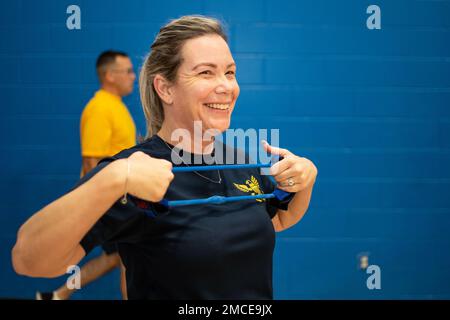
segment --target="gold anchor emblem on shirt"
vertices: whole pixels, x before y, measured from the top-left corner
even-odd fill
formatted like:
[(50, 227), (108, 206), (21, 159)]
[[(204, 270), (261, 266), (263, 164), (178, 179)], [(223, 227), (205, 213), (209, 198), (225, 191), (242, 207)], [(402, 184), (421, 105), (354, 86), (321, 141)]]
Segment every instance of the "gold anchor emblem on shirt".
[[(235, 187), (239, 190), (247, 193), (250, 192), (252, 196), (253, 195), (258, 195), (263, 194), (260, 189), (260, 187), (257, 179), (253, 176), (251, 176), (251, 178), (247, 180), (246, 180), (245, 184), (239, 184), (233, 183)], [(261, 202), (265, 201), (265, 199), (256, 199), (256, 201)]]

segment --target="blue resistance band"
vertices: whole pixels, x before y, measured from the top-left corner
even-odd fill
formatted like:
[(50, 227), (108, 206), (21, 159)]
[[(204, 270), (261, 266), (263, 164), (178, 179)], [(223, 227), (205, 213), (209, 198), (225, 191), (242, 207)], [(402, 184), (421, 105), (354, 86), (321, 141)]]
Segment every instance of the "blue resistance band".
[[(289, 196), (289, 193), (279, 189), (275, 189), (273, 193), (256, 195), (242, 196), (232, 196), (228, 197), (224, 196), (212, 196), (207, 198), (203, 198), (184, 200), (170, 200), (164, 199), (159, 202), (162, 205), (169, 208), (181, 206), (208, 204), (222, 204), (230, 202), (249, 200), (260, 199), (276, 198), (279, 200), (283, 200)], [(243, 164), (221, 165), (199, 166), (189, 167), (185, 166), (173, 167), (172, 173), (183, 172), (204, 171), (215, 170), (240, 169), (243, 168), (259, 168), (270, 167), (271, 163), (265, 164), (258, 163), (256, 164)]]

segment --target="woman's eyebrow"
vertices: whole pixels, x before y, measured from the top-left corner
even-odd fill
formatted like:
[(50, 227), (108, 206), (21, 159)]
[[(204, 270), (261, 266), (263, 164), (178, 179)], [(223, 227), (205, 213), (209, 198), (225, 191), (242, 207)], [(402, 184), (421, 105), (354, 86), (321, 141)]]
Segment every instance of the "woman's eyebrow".
[[(195, 66), (192, 70), (194, 70), (201, 66), (208, 66), (213, 68), (217, 68), (217, 65), (213, 63), (208, 63), (204, 62), (206, 63), (200, 63)], [(237, 65), (234, 63), (235, 62), (231, 63), (226, 67), (227, 69), (231, 67)]]

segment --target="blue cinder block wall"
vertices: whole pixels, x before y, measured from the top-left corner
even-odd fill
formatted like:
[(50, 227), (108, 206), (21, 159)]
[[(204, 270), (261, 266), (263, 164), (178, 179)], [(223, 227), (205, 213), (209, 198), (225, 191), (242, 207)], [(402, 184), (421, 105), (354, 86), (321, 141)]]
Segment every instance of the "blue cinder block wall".
[[(94, 69), (95, 59), (102, 50), (113, 48), (129, 52), (137, 70), (160, 26), (172, 18), (187, 14), (206, 14), (223, 19), (228, 25), (231, 48), (238, 66), (238, 78), (242, 90), (233, 117), (233, 128), (280, 128), (280, 144), (298, 155), (312, 159), (320, 170), (309, 211), (299, 225), (278, 235), (274, 264), (274, 290), (276, 299), (450, 299), (450, 1), (392, 0), (301, 1), (293, 0), (199, 0), (133, 1), (103, 0), (53, 0), (37, 1), (15, 0), (0, 3), (0, 142), (1, 147), (0, 168), (0, 234), (2, 246), (0, 253), (0, 297), (33, 298), (36, 290), (49, 290), (66, 279), (33, 279), (16, 275), (11, 266), (10, 252), (19, 227), (31, 214), (69, 190), (78, 178), (80, 166), (79, 120), (82, 109), (98, 86)], [(74, 299), (120, 299), (118, 271), (75, 293)], [(368, 265), (378, 265), (381, 272), (381, 289), (368, 290), (366, 281), (370, 275), (359, 266), (361, 256), (368, 257)], [(145, 124), (137, 89), (126, 101), (137, 124), (139, 133), (145, 135)], [(67, 30), (67, 6), (77, 4), (81, 10), (81, 30)], [(368, 5), (379, 5), (381, 12), (381, 30), (369, 30), (366, 25)]]

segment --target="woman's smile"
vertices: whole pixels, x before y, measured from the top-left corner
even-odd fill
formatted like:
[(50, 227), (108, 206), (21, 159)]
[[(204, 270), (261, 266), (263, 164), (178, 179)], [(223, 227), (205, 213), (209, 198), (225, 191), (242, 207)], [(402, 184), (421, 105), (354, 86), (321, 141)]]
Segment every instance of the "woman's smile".
[(228, 111), (230, 108), (230, 103), (204, 103), (206, 104), (202, 104), (210, 109), (222, 111)]

